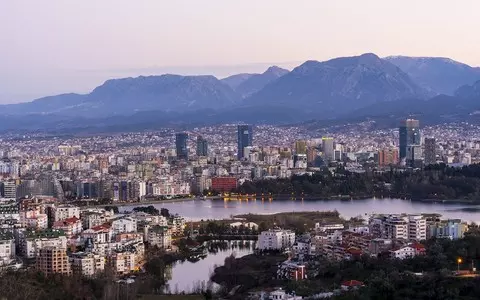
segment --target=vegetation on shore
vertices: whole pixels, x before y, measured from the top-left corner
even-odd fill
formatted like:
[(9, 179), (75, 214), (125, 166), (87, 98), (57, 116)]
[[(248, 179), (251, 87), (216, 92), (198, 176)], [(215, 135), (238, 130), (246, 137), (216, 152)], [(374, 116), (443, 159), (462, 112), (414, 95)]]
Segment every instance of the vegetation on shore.
[(354, 199), (376, 197), (405, 198), (415, 200), (429, 199), (434, 200), (455, 200), (462, 199), (474, 202), (480, 201), (480, 165), (474, 164), (458, 168), (450, 167), (444, 164), (426, 166), (423, 170), (401, 170), (392, 168), (386, 171), (368, 170), (363, 173), (348, 172), (343, 166), (337, 167), (333, 172), (326, 168), (311, 175), (296, 175), (288, 179), (283, 179), (248, 181), (239, 187), (237, 192), (246, 194), (287, 195), (299, 197), (323, 199)]
[[(276, 265), (287, 258), (283, 254), (261, 256), (254, 254), (237, 259), (230, 257), (225, 260), (225, 265), (216, 269), (211, 280), (223, 285), (226, 292), (236, 286), (240, 286), (236, 295), (233, 299), (242, 299), (248, 292), (275, 287), (282, 287), (288, 291), (292, 291), (301, 296), (310, 296), (321, 292), (332, 291), (340, 288), (342, 281), (355, 280), (365, 282), (365, 287), (349, 293), (338, 295), (333, 299), (432, 299), (480, 299), (480, 277), (454, 276), (456, 269), (465, 270), (480, 266), (479, 254), (480, 250), (480, 235), (477, 228), (460, 240), (436, 239), (425, 241), (426, 255), (403, 260), (391, 259), (387, 256), (382, 256), (375, 258), (368, 256), (363, 256), (357, 259), (338, 261), (334, 261), (323, 258), (315, 258), (307, 264), (308, 279), (300, 281), (276, 280)], [(462, 258), (462, 263), (458, 265), (458, 258)]]

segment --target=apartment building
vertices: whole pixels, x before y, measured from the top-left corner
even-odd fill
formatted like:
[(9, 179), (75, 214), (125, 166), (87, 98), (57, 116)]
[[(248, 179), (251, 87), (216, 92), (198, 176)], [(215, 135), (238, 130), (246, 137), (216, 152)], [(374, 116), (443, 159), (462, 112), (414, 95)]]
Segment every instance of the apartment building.
[(78, 253), (73, 253), (70, 257), (72, 268), (73, 273), (80, 274), (84, 276), (91, 277), (97, 275), (105, 270), (105, 261), (106, 261), (105, 257), (97, 254), (90, 253), (76, 252)]
[(125, 217), (125, 218), (118, 219), (112, 222), (112, 230), (114, 235), (122, 233), (128, 233), (137, 232), (137, 220), (133, 218), (129, 217)]
[(259, 236), (258, 241), (258, 250), (283, 250), (291, 247), (295, 242), (295, 234), (293, 231), (287, 230), (276, 229), (272, 229), (267, 231), (263, 231)]
[(60, 205), (53, 208), (53, 214), (54, 220), (55, 222), (69, 218), (75, 217), (79, 219), (80, 219), (80, 208), (76, 206), (70, 205)]
[(53, 224), (52, 228), (58, 230), (62, 230), (65, 234), (67, 238), (70, 238), (82, 232), (82, 224), (81, 220), (74, 216), (74, 217), (69, 218), (58, 221)]
[(0, 267), (3, 266), (9, 265), (15, 258), (15, 241), (14, 236), (11, 232), (5, 231), (0, 231)]
[(171, 247), (171, 231), (168, 227), (164, 226), (160, 226), (156, 225), (149, 228), (148, 227), (147, 242), (152, 246), (156, 246), (161, 249), (170, 249)]
[(49, 248), (62, 249), (67, 249), (67, 238), (64, 232), (60, 230), (54, 230), (49, 229), (45, 230), (37, 231), (31, 230), (27, 231), (22, 234), (20, 244), (20, 250), (22, 255), (26, 258), (34, 258), (38, 256), (41, 249), (51, 247)]
[(71, 273), (71, 269), (69, 259), (67, 255), (66, 249), (62, 249), (57, 247), (48, 246), (40, 249), (36, 257), (36, 269), (41, 272), (48, 276), (49, 275), (57, 273), (59, 274), (70, 275)]

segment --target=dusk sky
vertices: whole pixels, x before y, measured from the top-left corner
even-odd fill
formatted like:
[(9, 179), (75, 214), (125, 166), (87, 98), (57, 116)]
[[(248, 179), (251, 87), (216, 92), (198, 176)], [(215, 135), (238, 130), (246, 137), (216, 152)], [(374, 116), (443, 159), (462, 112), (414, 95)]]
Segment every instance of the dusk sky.
[(480, 66), (480, 0), (404, 0), (400, 1), (386, 0), (289, 0), (168, 0), (87, 0), (77, 1), (55, 0), (0, 0), (0, 103), (13, 103), (65, 92), (86, 93), (110, 78), (168, 73), (189, 74), (211, 74), (222, 77), (238, 72), (260, 72), (272, 64), (291, 68), (309, 59), (320, 60), (369, 52), (382, 56), (392, 55), (435, 56), (449, 57), (474, 66)]

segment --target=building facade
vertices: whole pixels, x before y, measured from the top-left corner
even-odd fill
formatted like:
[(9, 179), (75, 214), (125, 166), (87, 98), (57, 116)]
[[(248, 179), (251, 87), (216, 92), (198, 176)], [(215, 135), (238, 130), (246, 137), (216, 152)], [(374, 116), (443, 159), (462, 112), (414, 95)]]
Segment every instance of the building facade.
[(244, 158), (245, 156), (244, 150), (245, 148), (253, 145), (253, 130), (251, 125), (238, 125), (237, 130), (237, 149), (238, 147), (237, 158), (240, 160)]

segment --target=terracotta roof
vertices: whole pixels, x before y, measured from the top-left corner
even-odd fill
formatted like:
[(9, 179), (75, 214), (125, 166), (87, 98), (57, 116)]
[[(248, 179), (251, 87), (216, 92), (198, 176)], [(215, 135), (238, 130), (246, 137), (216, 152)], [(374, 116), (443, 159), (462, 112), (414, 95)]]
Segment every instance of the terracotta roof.
[(344, 286), (351, 287), (363, 286), (364, 284), (363, 282), (355, 280), (350, 280), (349, 281), (345, 281), (340, 285)]

